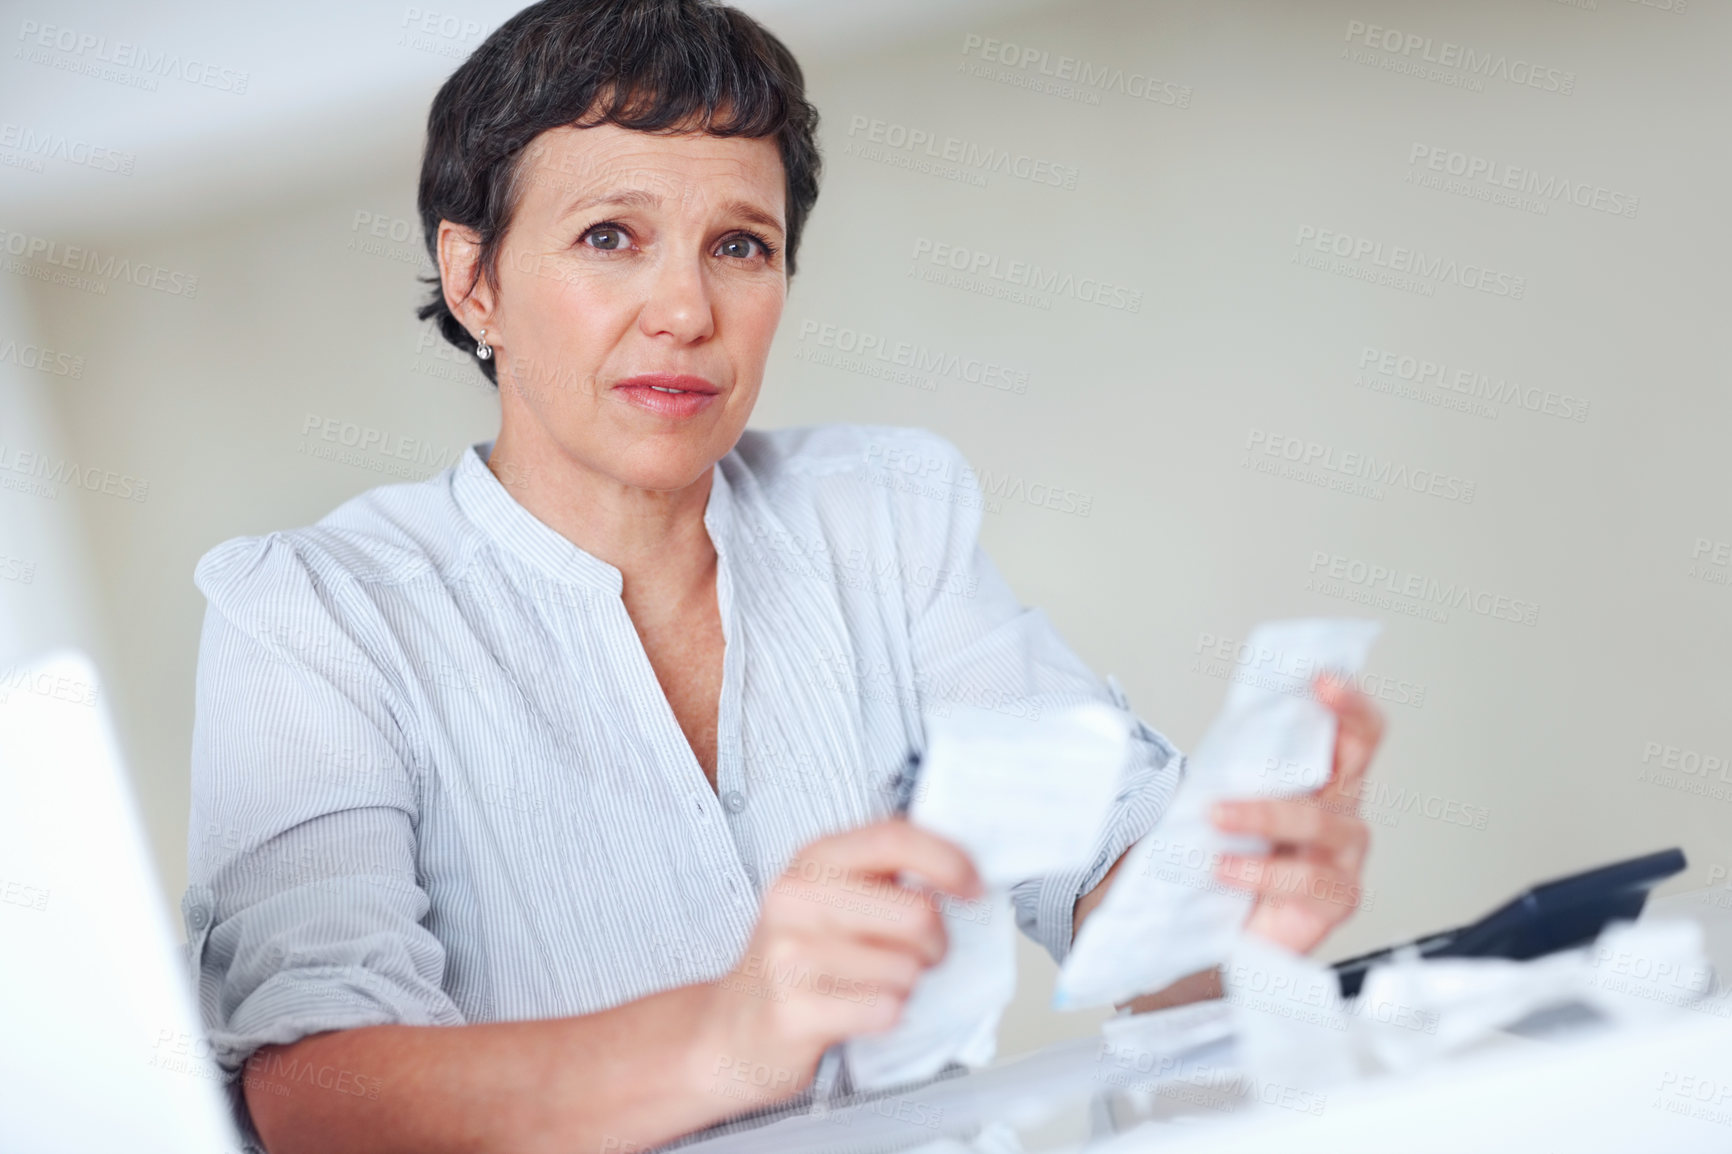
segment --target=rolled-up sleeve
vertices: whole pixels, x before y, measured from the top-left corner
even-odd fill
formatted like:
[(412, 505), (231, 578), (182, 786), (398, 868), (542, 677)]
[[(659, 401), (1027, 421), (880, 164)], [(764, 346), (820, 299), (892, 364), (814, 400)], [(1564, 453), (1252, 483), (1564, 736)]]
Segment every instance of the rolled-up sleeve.
[[(1133, 735), (1118, 792), (1088, 867), (1027, 880), (1014, 887), (1012, 897), (1019, 926), (1061, 963), (1071, 947), (1076, 899), (1097, 885), (1120, 855), (1153, 826), (1167, 806), (1183, 768), (1183, 757), (1165, 737), (1135, 716), (1118, 687), (1099, 677), (1067, 646), (1043, 611), (1022, 606), (978, 541), (985, 499), (978, 478), (958, 449), (935, 434), (906, 430), (896, 452), (910, 454), (920, 481), (917, 485), (887, 484), (895, 495), (904, 572), (932, 577), (906, 583), (916, 683), (924, 712), (958, 706), (996, 710), (1009, 716), (1034, 717), (1086, 701), (1100, 701), (1125, 711)], [(887, 461), (891, 453), (881, 448), (868, 459)]]
[(208, 603), (199, 651), (193, 748), (188, 887), (182, 906), (202, 1014), (216, 1061), (232, 1074), (262, 1044), (292, 1042), (316, 1032), (378, 1024), (461, 1024), (464, 1019), (442, 987), (445, 950), (423, 924), (430, 903), (416, 876), (417, 757), (405, 702), (381, 658), (389, 637), (364, 585), (334, 565), (323, 565), (283, 535), (227, 542), (201, 560), (195, 578)]
[[(1120, 856), (1153, 827), (1167, 806), (1183, 769), (1183, 758), (1165, 737), (1132, 714), (1132, 743), (1120, 789), (1107, 820), (1097, 837), (1095, 854), (1089, 867), (1024, 882), (1013, 888), (1012, 897), (1019, 925), (1031, 938), (1043, 946), (1056, 961), (1062, 963), (1072, 944), (1075, 901), (1098, 885)], [(1120, 698), (1115, 702), (1128, 711), (1128, 705)]]

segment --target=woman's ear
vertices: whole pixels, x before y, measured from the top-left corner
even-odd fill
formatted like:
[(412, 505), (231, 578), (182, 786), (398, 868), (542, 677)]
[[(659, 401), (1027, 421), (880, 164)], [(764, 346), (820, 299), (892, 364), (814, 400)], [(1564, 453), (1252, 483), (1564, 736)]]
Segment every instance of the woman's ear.
[(495, 289), (481, 272), (479, 235), (474, 229), (441, 219), (437, 235), (437, 248), (442, 291), (448, 310), (474, 335), (478, 336), (482, 329), (491, 327), (496, 301)]

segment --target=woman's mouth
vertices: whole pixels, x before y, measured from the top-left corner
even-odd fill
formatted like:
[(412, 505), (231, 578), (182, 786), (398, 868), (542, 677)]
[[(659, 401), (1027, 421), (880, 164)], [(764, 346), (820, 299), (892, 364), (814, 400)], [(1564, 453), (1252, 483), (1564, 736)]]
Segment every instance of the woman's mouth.
[(692, 416), (708, 407), (720, 393), (719, 388), (704, 378), (690, 375), (653, 373), (635, 376), (618, 382), (611, 390), (633, 405), (662, 416), (679, 418)]

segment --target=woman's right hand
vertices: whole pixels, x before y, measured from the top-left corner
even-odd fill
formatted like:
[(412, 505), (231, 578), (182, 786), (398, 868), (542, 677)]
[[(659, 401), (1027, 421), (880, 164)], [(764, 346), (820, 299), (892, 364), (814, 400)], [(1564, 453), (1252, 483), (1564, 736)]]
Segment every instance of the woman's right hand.
[[(969, 899), (984, 892), (972, 863), (960, 847), (898, 818), (823, 838), (805, 847), (765, 894), (754, 934), (733, 971), (710, 984), (696, 1049), (699, 1077), (718, 1094), (738, 1099), (743, 1110), (791, 1097), (809, 1083), (824, 1049), (851, 1036), (885, 1031), (895, 1024), (919, 975), (944, 957), (946, 943), (939, 892)], [(898, 878), (906, 873), (922, 880), (905, 886)]]

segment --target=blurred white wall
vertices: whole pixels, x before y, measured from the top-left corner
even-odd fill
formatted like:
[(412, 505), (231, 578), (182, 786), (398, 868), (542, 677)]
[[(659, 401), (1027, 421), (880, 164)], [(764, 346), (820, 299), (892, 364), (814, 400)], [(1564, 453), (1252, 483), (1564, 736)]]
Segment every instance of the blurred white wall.
[[(1197, 739), (1225, 690), (1233, 643), (1268, 616), (1369, 612), (1387, 622), (1372, 665), (1391, 725), (1367, 805), (1376, 835), (1368, 908), (1326, 948), (1337, 956), (1469, 918), (1532, 880), (1676, 843), (1692, 855), (1691, 885), (1732, 864), (1732, 499), (1727, 349), (1732, 8), (1617, 0), (1082, 2), (1014, 9), (933, 5), (862, 32), (813, 5), (757, 6), (803, 56), (823, 123), (828, 169), (755, 422), (765, 426), (837, 420), (926, 425), (954, 438), (990, 476), (986, 543), (1024, 600), (1044, 607), (1077, 649), (1183, 748)], [(158, 96), (41, 61), (9, 60), (10, 83), (124, 105), (104, 146), (136, 158), (129, 174), (50, 158), (35, 172), (0, 134), (0, 201), (11, 233), (90, 247), (198, 280), (196, 295), (127, 283), (53, 284), (42, 255), (11, 258), (0, 281), (0, 332), (81, 359), (80, 376), (22, 369), (0, 357), (1, 440), (148, 483), (143, 501), (62, 487), (55, 498), (0, 488), (0, 658), (72, 638), (99, 654), (172, 901), (183, 883), (192, 679), (202, 601), (190, 581), (198, 555), (225, 537), (307, 523), (372, 484), (429, 473), (496, 428), (497, 404), (481, 378), (412, 319), (423, 257), (411, 223), (421, 120), (438, 79), (479, 36), (404, 38), (402, 7), (355, 5), (295, 19), (347, 30), (333, 47), (403, 74), (356, 106), (248, 122), (308, 74), (290, 62), (255, 75), (247, 93), (175, 92), (172, 100), (230, 101), (208, 139), (169, 139), (133, 110)], [(1051, 965), (1031, 947), (1003, 1047), (1012, 1052), (1091, 1026), (1044, 1010)], [(414, 439), (421, 461), (311, 457), (303, 430), (327, 418)], [(281, 31), (239, 10), (195, 34), (241, 68)], [(957, 366), (898, 381), (861, 343)], [(1006, 295), (1013, 261), (1052, 270), (1051, 290)], [(6, 578), (9, 557), (37, 561), (33, 583)], [(35, 103), (36, 133), (55, 131), (53, 102)], [(997, 387), (968, 379), (976, 362), (995, 365)]]

